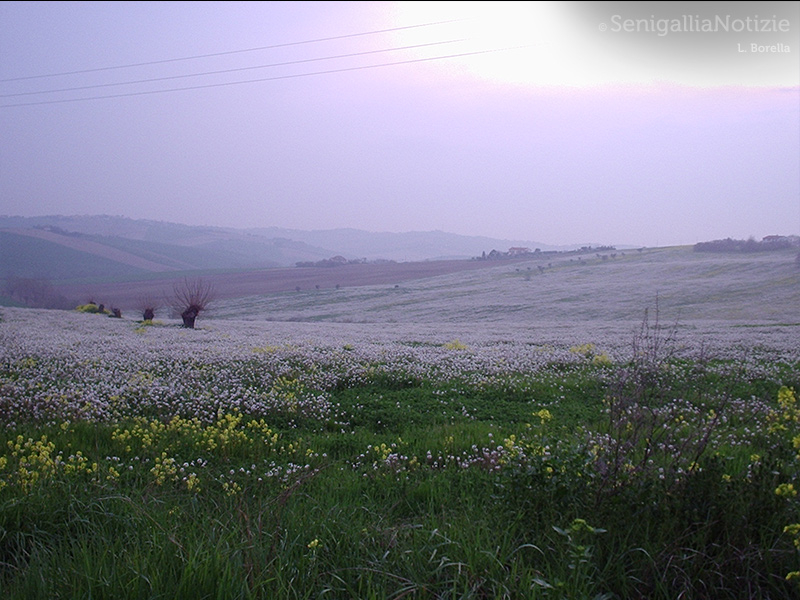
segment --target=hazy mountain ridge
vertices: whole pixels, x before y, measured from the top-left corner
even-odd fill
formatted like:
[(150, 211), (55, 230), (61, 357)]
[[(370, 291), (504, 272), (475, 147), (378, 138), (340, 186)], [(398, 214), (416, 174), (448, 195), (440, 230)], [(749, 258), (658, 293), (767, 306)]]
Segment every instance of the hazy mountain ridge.
[(516, 246), (546, 250), (554, 247), (530, 242), (453, 234), (439, 231), (396, 233), (378, 233), (352, 229), (308, 231), (277, 228), (239, 229), (182, 224), (105, 215), (70, 216), (55, 215), (38, 217), (0, 216), (0, 249), (4, 258), (0, 270), (0, 278), (12, 276), (64, 280), (91, 277), (100, 278), (121, 275), (114, 265), (124, 265), (124, 274), (217, 269), (263, 268), (293, 266), (298, 262), (317, 261), (339, 255), (349, 259), (415, 261), (448, 258), (469, 258), (493, 249), (504, 250)]
[(290, 265), (303, 260), (319, 260), (331, 256), (332, 251), (285, 239), (269, 239), (233, 230), (103, 216), (70, 217), (55, 216), (51, 217), (0, 217), (0, 253), (4, 257), (0, 267), (0, 278), (21, 277), (61, 280), (114, 277), (170, 271), (185, 271), (217, 269), (267, 268)]
[(465, 259), (478, 256), (484, 251), (488, 252), (494, 249), (505, 251), (512, 247), (526, 247), (531, 249), (552, 250), (571, 249), (578, 246), (551, 246), (532, 241), (500, 239), (483, 236), (468, 236), (440, 231), (416, 231), (399, 233), (387, 232), (372, 232), (354, 229), (338, 229), (306, 231), (272, 227), (246, 230), (267, 237), (284, 237), (321, 247), (336, 248), (341, 255), (350, 258), (382, 259), (401, 260)]

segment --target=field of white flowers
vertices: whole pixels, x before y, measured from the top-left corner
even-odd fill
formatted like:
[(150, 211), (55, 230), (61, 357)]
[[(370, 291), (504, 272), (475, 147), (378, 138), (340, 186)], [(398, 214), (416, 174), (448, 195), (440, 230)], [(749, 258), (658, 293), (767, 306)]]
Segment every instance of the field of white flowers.
[[(0, 363), (5, 374), (0, 383), (0, 412), (7, 425), (19, 420), (56, 421), (66, 419), (113, 420), (144, 414), (192, 416), (211, 421), (220, 410), (258, 414), (290, 409), (310, 417), (328, 418), (334, 410), (324, 391), (353, 386), (383, 371), (389, 378), (438, 381), (464, 380), (473, 384), (496, 377), (518, 373), (533, 374), (554, 364), (577, 364), (589, 357), (609, 363), (627, 360), (644, 321), (609, 323), (576, 322), (509, 324), (367, 324), (263, 322), (216, 319), (203, 321), (198, 329), (186, 330), (175, 320), (146, 325), (131, 319), (66, 311), (4, 308), (0, 314)], [(766, 364), (796, 364), (800, 359), (797, 325), (744, 326), (731, 322), (658, 323), (651, 315), (646, 324), (666, 338), (682, 358), (734, 359), (745, 368), (764, 370)]]
[[(616, 305), (617, 318), (593, 317), (583, 293), (604, 296), (591, 270), (613, 265), (564, 267), (566, 275), (592, 279), (570, 304), (580, 314), (571, 319), (521, 313), (483, 314), (481, 297), (443, 277), (419, 282), (419, 293), (431, 300), (390, 309), (385, 298), (414, 294), (402, 288), (349, 290), (348, 311), (356, 311), (370, 294), (383, 307), (359, 322), (312, 321), (312, 312), (330, 310), (307, 294), (303, 321), (265, 319), (266, 297), (227, 301), (187, 330), (174, 318), (148, 322), (75, 311), (0, 308), (0, 585), (10, 597), (237, 598), (389, 597), (450, 598), (800, 598), (798, 491), (800, 325), (789, 318), (791, 297), (774, 299), (756, 319), (739, 318), (757, 309), (751, 298), (737, 316), (713, 318), (709, 291), (692, 319), (682, 319), (674, 300), (653, 294), (655, 283)], [(499, 272), (493, 308), (523, 301), (497, 292), (504, 286), (533, 286), (522, 271)], [(486, 274), (468, 276), (486, 287)]]
[(429, 323), (433, 325), (465, 323), (524, 325), (582, 321), (590, 324), (641, 320), (644, 309), (658, 303), (665, 319), (687, 322), (701, 320), (730, 321), (742, 324), (765, 323), (800, 323), (800, 271), (795, 262), (796, 250), (747, 254), (717, 254), (694, 252), (689, 246), (631, 251), (577, 256), (552, 255), (521, 262), (390, 285), (313, 289), (239, 298), (217, 302), (211, 314), (217, 318), (368, 323)]

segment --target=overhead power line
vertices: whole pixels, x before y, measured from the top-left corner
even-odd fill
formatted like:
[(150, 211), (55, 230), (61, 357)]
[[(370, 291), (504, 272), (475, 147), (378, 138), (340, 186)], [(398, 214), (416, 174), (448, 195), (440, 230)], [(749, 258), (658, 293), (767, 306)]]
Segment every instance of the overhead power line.
[(0, 94), (0, 98), (6, 98), (39, 95), (44, 94), (104, 88), (181, 79), (211, 75), (215, 75), (285, 66), (355, 57), (397, 51), (409, 50), (455, 43), (466, 41), (467, 38), (456, 39), (406, 46), (389, 48), (336, 55), (251, 66), (177, 75), (109, 83), (53, 89), (38, 91), (7, 94)]
[(518, 46), (475, 51), (455, 54), (406, 60), (393, 62), (342, 68), (315, 72), (295, 74), (231, 82), (227, 82), (184, 87), (145, 91), (70, 99), (64, 99), (0, 105), (1, 108), (67, 103), (106, 99), (110, 99), (139, 96), (214, 88), (298, 78), (386, 67), (426, 62), (493, 53), (528, 48), (531, 44)]
[(35, 75), (14, 78), (0, 79), (0, 83), (37, 79), (123, 69), (207, 58), (252, 52), (337, 40), (352, 38), (404, 30), (447, 24), (467, 20), (466, 18), (462, 18), (385, 29), (335, 36), (249, 48), (181, 57), (112, 66), (94, 68)]

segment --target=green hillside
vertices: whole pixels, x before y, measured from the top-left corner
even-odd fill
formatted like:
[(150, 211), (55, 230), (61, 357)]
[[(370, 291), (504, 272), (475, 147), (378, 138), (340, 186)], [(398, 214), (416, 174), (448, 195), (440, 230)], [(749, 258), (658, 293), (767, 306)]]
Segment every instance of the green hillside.
[(0, 278), (19, 277), (50, 280), (54, 282), (73, 280), (114, 279), (134, 276), (144, 273), (143, 269), (120, 263), (116, 261), (70, 248), (45, 240), (0, 230)]
[(115, 237), (90, 236), (93, 240), (102, 242), (107, 245), (162, 264), (178, 270), (207, 269), (217, 269), (278, 266), (277, 253), (267, 251), (262, 244), (220, 240), (194, 246), (185, 246)]
[(194, 228), (194, 237), (187, 237), (185, 230), (176, 226), (175, 243), (65, 230), (56, 226), (39, 226), (0, 230), (0, 252), (2, 259), (0, 266), (0, 280), (15, 277), (50, 280), (54, 283), (109, 280), (115, 281), (137, 275), (174, 271), (200, 271), (218, 269), (266, 268), (290, 264), (302, 260), (317, 260), (330, 255), (299, 242), (281, 239), (269, 239), (245, 234), (229, 235), (213, 231), (207, 234), (203, 228)]

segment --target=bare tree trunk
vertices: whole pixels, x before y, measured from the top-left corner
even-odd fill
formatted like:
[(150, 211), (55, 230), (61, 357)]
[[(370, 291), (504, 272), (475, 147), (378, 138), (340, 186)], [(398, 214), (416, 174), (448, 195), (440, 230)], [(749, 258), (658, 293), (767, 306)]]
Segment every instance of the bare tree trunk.
[(194, 328), (196, 318), (200, 312), (197, 307), (191, 306), (184, 310), (181, 315), (183, 322), (183, 326), (186, 328)]
[(183, 320), (183, 326), (186, 328), (194, 328), (195, 320), (199, 314), (207, 309), (209, 304), (213, 299), (214, 289), (210, 284), (200, 279), (193, 281), (186, 279), (182, 284), (176, 284), (174, 289), (175, 295), (175, 305), (178, 310), (182, 309), (181, 316)]

